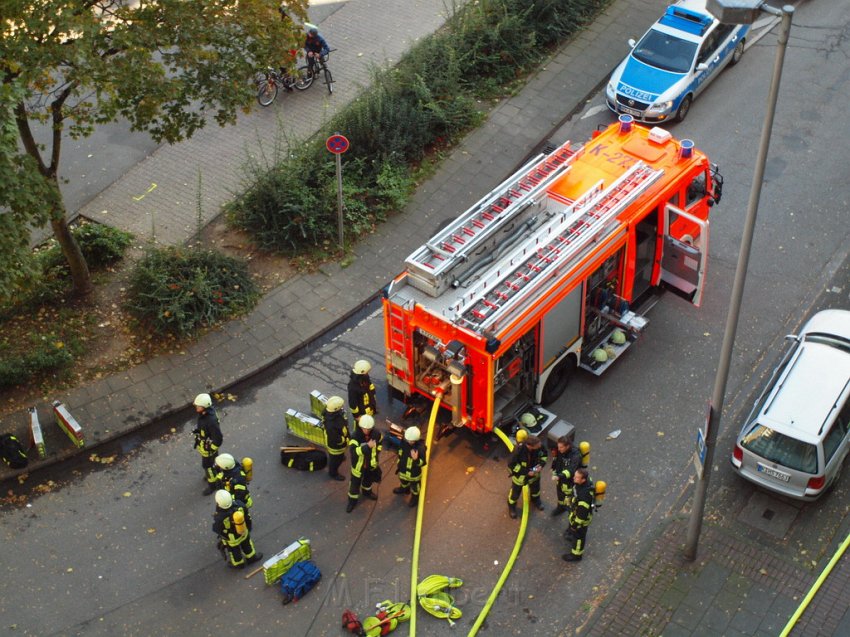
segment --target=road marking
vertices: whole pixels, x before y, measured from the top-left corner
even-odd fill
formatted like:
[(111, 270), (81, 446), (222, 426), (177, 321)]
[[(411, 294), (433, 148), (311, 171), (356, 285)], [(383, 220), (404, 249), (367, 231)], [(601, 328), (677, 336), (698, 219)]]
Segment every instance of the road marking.
[(600, 105), (594, 106), (590, 108), (582, 115), (580, 119), (582, 120), (595, 115), (601, 112), (608, 110), (607, 105), (604, 104)]
[(152, 182), (150, 187), (148, 188), (146, 192), (139, 196), (134, 196), (132, 197), (134, 201), (141, 201), (146, 195), (150, 193), (155, 189), (157, 188), (157, 184)]

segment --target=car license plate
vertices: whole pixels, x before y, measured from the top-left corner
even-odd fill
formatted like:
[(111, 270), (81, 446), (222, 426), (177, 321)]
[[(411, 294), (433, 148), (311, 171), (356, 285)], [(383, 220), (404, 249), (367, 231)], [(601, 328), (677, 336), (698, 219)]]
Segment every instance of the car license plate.
[(642, 115), (642, 111), (636, 109), (630, 108), (624, 106), (620, 106), (620, 111), (626, 114), (628, 114), (634, 116), (640, 116)]
[(776, 479), (786, 482), (790, 482), (790, 474), (785, 473), (766, 466), (760, 463), (759, 463), (757, 467), (758, 471)]

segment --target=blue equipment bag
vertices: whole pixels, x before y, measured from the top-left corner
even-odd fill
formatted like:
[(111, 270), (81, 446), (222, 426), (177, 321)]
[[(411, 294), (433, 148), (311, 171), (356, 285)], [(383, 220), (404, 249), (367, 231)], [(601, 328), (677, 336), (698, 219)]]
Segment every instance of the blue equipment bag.
[(281, 578), (281, 590), (283, 594), (283, 605), (286, 605), (293, 601), (297, 601), (317, 584), (321, 577), (321, 573), (317, 566), (311, 561), (307, 560), (295, 563)]

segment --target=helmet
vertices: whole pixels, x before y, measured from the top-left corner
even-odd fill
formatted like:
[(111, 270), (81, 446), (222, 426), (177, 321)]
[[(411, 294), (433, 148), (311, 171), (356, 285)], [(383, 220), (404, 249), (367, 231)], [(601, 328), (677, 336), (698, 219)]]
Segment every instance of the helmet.
[(626, 335), (624, 331), (618, 328), (613, 331), (611, 338), (611, 342), (616, 345), (621, 345), (625, 344), (626, 340)]
[(209, 394), (204, 393), (196, 396), (194, 400), (193, 405), (197, 407), (201, 407), (205, 409), (212, 407), (212, 400)]
[(224, 453), (217, 456), (215, 460), (215, 464), (220, 468), (224, 470), (228, 470), (234, 468), (235, 464), (235, 460), (233, 456), (227, 453)]
[(528, 433), (525, 429), (521, 429), (516, 432), (516, 439), (517, 443), (521, 443), (525, 441), (528, 437)]
[(354, 364), (353, 371), (354, 373), (360, 375), (367, 374), (371, 369), (371, 365), (368, 361), (364, 360), (359, 360)]
[(415, 442), (420, 440), (421, 434), (419, 428), (415, 426), (411, 426), (406, 429), (404, 435), (405, 440), (409, 442)]
[(223, 509), (227, 509), (231, 507), (233, 502), (233, 499), (230, 493), (223, 489), (221, 489), (215, 492), (215, 499), (217, 506)]
[(363, 429), (370, 430), (374, 427), (374, 419), (371, 415), (365, 414), (359, 419), (358, 426)]
[(607, 361), (609, 357), (607, 353), (603, 348), (597, 348), (592, 352), (592, 356), (595, 362), (603, 363)]
[(318, 34), (318, 29), (315, 27), (311, 27), (308, 32), (309, 34), (314, 36)]
[(344, 406), (344, 401), (341, 397), (337, 396), (331, 396), (328, 400), (326, 404), (326, 410), (331, 413), (339, 412)]
[(537, 424), (537, 418), (532, 414), (527, 412), (522, 414), (519, 420), (522, 425), (526, 427), (535, 427)]

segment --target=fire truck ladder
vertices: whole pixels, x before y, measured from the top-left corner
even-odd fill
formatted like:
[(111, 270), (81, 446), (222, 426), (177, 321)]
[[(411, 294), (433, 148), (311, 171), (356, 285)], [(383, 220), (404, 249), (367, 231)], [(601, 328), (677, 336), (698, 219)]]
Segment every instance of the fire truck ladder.
[(389, 325), (388, 334), (389, 348), (388, 361), (393, 369), (393, 374), (408, 382), (412, 382), (412, 377), (407, 358), (407, 346), (409, 338), (406, 319), (403, 306), (390, 302), (388, 306), (388, 321)]
[(480, 246), (502, 226), (524, 209), (524, 205), (558, 176), (563, 174), (580, 154), (580, 150), (572, 150), (569, 140), (549, 154), (537, 157), (480, 200), (406, 259), (409, 274), (419, 280), (417, 287), (437, 297), (448, 284), (440, 280), (456, 265), (469, 259), (476, 247)]
[(518, 248), (490, 270), (478, 284), (451, 309), (458, 311), (460, 323), (477, 331), (482, 331), (492, 327), (499, 318), (538, 291), (551, 274), (571, 259), (580, 254), (606, 230), (610, 233), (617, 227), (610, 224), (618, 215), (663, 174), (663, 170), (656, 170), (639, 161), (604, 191), (599, 183), (578, 200), (570, 204), (553, 222), (542, 228), (523, 245)]

